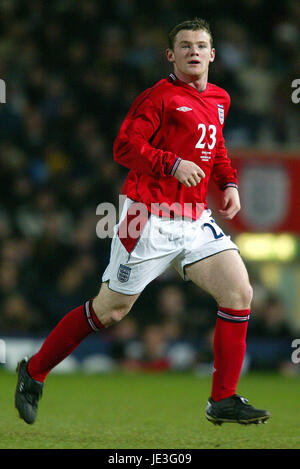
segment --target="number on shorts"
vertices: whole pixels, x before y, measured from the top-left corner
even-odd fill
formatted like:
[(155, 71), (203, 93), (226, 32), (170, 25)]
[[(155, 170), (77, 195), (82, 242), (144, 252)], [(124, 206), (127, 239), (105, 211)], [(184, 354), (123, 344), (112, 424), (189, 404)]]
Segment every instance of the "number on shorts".
[(220, 230), (219, 234), (218, 235), (213, 225), (209, 223), (204, 223), (201, 227), (203, 231), (205, 227), (208, 227), (211, 231), (212, 232), (215, 239), (218, 239), (224, 236), (224, 233)]

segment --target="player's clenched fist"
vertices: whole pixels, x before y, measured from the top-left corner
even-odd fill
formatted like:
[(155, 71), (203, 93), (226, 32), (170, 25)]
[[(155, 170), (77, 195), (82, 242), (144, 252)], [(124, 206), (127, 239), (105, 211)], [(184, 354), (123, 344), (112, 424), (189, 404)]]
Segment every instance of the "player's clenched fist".
[(181, 160), (176, 171), (175, 172), (174, 177), (176, 178), (183, 184), (187, 187), (196, 186), (201, 180), (201, 179), (205, 177), (205, 173), (203, 171), (198, 165), (191, 161), (185, 160)]

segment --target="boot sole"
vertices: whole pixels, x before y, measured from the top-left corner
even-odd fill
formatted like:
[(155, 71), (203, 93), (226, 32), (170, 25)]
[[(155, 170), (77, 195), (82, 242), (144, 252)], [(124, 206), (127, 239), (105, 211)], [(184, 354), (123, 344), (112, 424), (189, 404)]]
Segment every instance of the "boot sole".
[(221, 425), (224, 423), (237, 423), (242, 425), (259, 424), (266, 424), (268, 419), (270, 418), (270, 415), (268, 415), (257, 417), (250, 419), (236, 420), (228, 419), (216, 418), (212, 417), (207, 414), (206, 413), (206, 417), (208, 421), (216, 425)]

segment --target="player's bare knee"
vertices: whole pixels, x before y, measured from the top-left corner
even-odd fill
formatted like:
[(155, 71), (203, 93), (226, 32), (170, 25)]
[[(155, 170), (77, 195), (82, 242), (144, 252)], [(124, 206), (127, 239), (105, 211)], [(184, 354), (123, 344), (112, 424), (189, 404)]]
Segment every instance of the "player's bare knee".
[(219, 305), (223, 306), (227, 305), (234, 309), (246, 309), (250, 308), (251, 303), (253, 295), (253, 290), (250, 284), (246, 284), (229, 290), (217, 300)]
[(239, 309), (248, 309), (250, 306), (252, 300), (253, 292), (252, 288), (250, 284), (247, 284), (240, 288), (237, 293), (237, 300), (239, 304)]
[(139, 294), (131, 295), (127, 295), (115, 292), (108, 287), (107, 283), (102, 283), (99, 293), (93, 300), (93, 307), (96, 315), (104, 327), (108, 327), (120, 321), (128, 314), (137, 298), (138, 298)]
[(119, 322), (127, 315), (131, 308), (126, 305), (123, 305), (118, 308), (115, 309), (110, 312), (110, 323), (111, 325)]
[(246, 294), (248, 297), (248, 304), (250, 305), (252, 301), (253, 297), (253, 289), (251, 285), (249, 284), (247, 288), (247, 292)]
[(236, 292), (237, 309), (247, 309), (251, 306), (250, 305), (252, 298), (252, 287), (249, 285), (245, 285)]
[(94, 310), (98, 318), (104, 327), (108, 327), (114, 324), (119, 322), (127, 315), (131, 308), (131, 305), (126, 304), (114, 305), (110, 305), (100, 304), (94, 301)]

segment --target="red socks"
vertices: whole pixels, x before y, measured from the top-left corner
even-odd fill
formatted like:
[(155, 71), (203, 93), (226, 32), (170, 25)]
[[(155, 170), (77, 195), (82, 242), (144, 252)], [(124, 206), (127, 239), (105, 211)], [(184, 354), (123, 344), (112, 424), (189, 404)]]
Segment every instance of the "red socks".
[[(235, 392), (242, 366), (246, 348), (246, 340), (247, 326), (250, 313), (250, 309), (244, 310), (235, 310), (227, 308), (219, 307), (214, 339), (214, 369), (212, 387), (212, 400), (217, 401), (232, 396)], [(31, 377), (38, 381), (43, 382), (50, 371), (72, 352), (81, 342), (84, 339), (94, 331), (98, 331), (104, 327), (96, 316), (92, 306), (92, 299), (83, 305), (69, 312), (57, 325), (46, 339), (41, 348), (30, 360), (28, 366), (28, 371)]]
[(246, 349), (246, 337), (248, 321), (250, 313), (250, 309), (240, 310), (236, 310), (228, 308), (219, 307), (217, 317), (214, 339), (214, 367), (212, 387), (212, 400), (217, 401), (232, 396), (235, 392), (242, 366)]
[(84, 304), (69, 312), (57, 325), (46, 339), (38, 353), (31, 358), (28, 365), (28, 371), (31, 377), (38, 381), (43, 382), (50, 371), (72, 352), (80, 343), (84, 339), (94, 331), (97, 331), (104, 327), (96, 316), (92, 306), (92, 299)]

